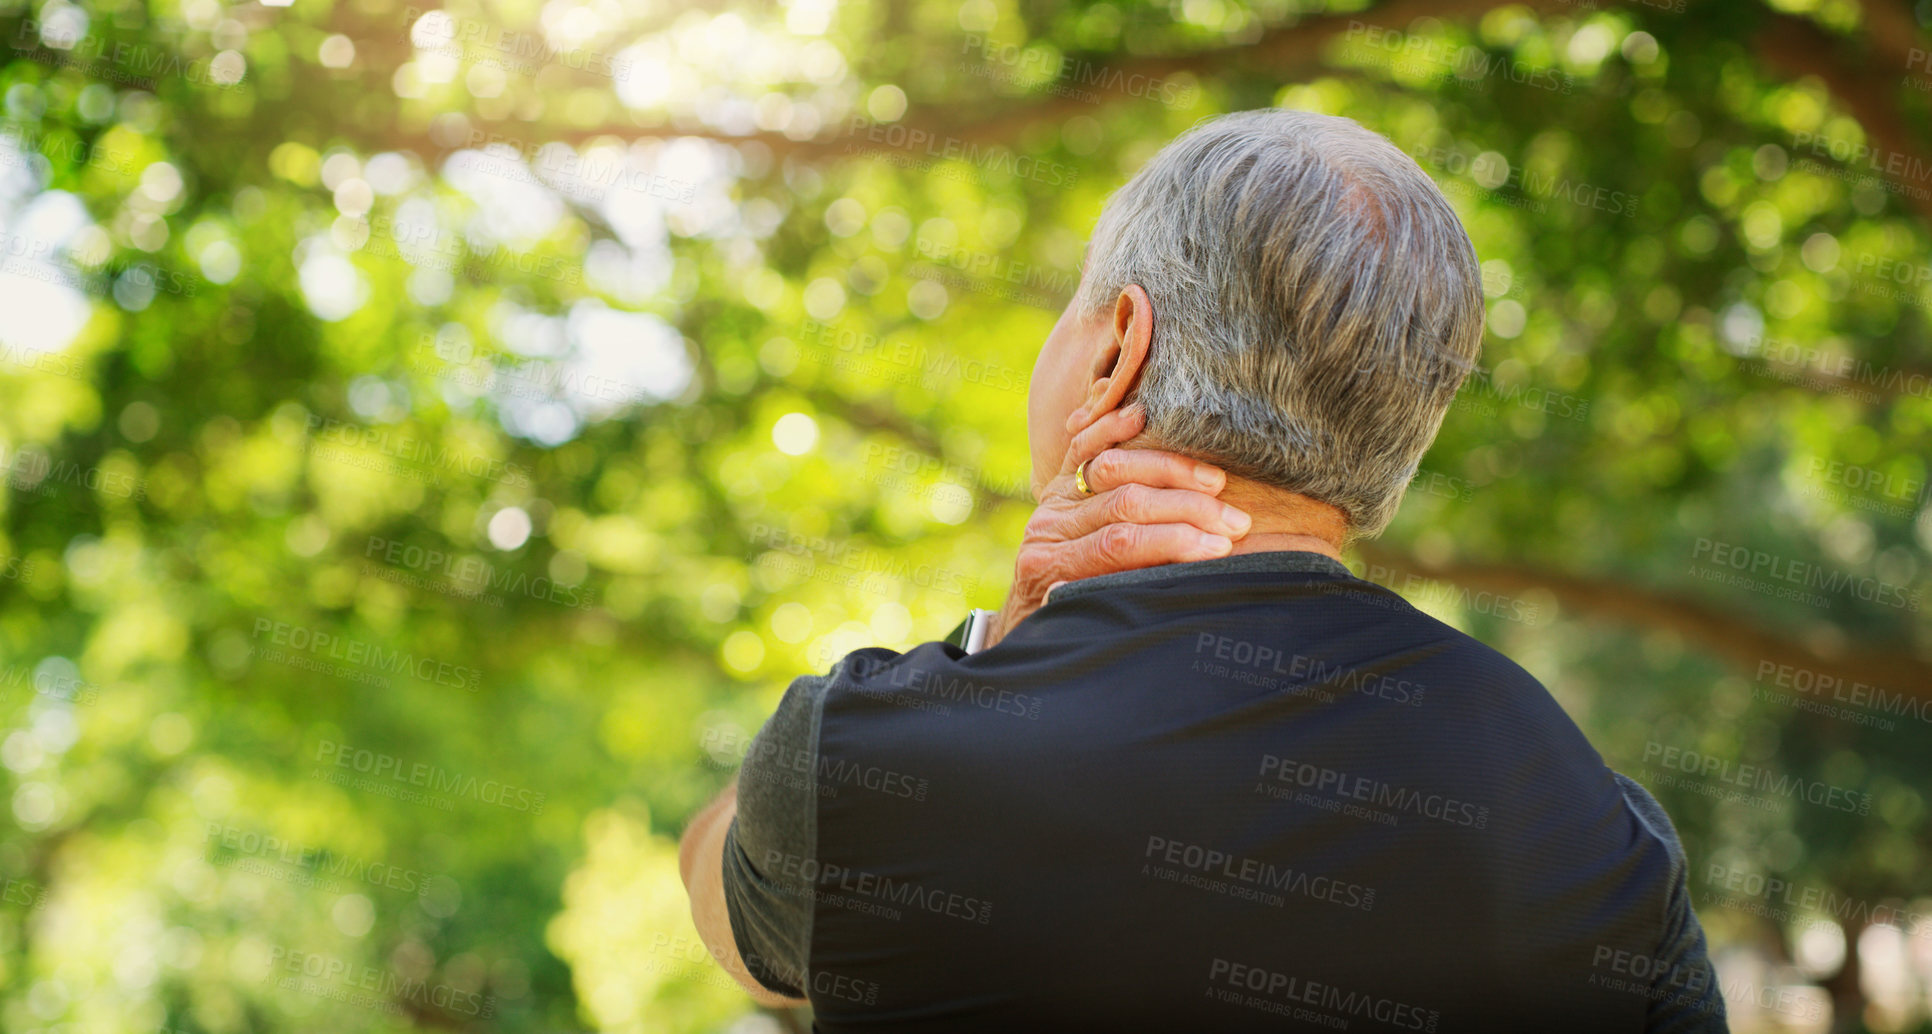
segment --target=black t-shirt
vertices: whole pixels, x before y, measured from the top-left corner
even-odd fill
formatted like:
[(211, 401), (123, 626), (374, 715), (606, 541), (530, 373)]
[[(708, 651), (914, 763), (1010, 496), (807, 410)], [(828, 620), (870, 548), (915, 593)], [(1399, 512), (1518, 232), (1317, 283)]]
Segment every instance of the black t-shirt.
[(812, 999), (817, 1031), (1137, 1030), (1726, 1031), (1723, 1004), (1687, 891), (1684, 853), (1666, 815), (1641, 787), (1609, 769), (1543, 687), (1513, 662), (1318, 553), (1268, 552), (1126, 572), (1068, 583), (993, 649), (969, 656), (953, 644), (854, 651), (825, 676), (797, 679), (746, 756), (723, 866), (732, 933), (754, 976), (771, 989)]

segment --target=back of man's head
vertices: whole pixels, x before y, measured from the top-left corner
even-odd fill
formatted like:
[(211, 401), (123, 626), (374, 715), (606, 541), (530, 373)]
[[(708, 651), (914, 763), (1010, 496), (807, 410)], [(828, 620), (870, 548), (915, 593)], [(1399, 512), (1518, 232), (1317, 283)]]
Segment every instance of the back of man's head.
[(1206, 121), (1170, 143), (1109, 200), (1094, 233), (1075, 311), (1088, 319), (1103, 313), (1128, 283), (1145, 288), (1156, 316), (1152, 346), (1138, 391), (1151, 444), (1212, 460), (1247, 478), (1329, 502), (1344, 512), (1353, 536), (1375, 536), (1388, 524), (1464, 377), (1479, 356), (1484, 311), (1479, 268), (1467, 235), (1442, 193), (1406, 153), (1348, 118), (1268, 108)]

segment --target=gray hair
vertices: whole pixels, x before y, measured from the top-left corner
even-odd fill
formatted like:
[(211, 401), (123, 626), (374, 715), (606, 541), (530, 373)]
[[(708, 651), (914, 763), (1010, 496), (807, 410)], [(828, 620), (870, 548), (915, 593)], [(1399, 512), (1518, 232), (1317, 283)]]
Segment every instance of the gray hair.
[(1415, 162), (1386, 139), (1348, 118), (1268, 108), (1206, 120), (1168, 144), (1108, 201), (1097, 224), (1074, 307), (1088, 320), (1110, 310), (1122, 288), (1137, 283), (1147, 292), (1155, 315), (1152, 343), (1136, 395), (1147, 411), (1149, 444), (1219, 463), (1233, 473), (1330, 503), (1346, 514), (1350, 537), (1379, 535), (1393, 516), (1465, 375), (1479, 357), (1484, 313), (1479, 267), (1468, 236), (1443, 194)]

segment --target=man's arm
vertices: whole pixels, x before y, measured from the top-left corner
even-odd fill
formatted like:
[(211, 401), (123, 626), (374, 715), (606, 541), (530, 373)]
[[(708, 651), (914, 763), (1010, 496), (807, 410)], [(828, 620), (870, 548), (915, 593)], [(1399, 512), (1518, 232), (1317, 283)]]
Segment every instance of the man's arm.
[(774, 1008), (793, 1008), (808, 1004), (805, 999), (788, 997), (765, 988), (750, 973), (738, 949), (732, 930), (723, 887), (723, 871), (726, 836), (738, 812), (735, 782), (696, 815), (687, 828), (679, 845), (680, 873), (690, 899), (693, 918), (700, 935), (715, 960), (761, 1005)]
[(1645, 1028), (1646, 1034), (1728, 1034), (1728, 1020), (1715, 969), (1709, 958), (1706, 937), (1694, 911), (1688, 885), (1688, 860), (1675, 829), (1664, 809), (1642, 785), (1622, 774), (1612, 772), (1629, 807), (1645, 829), (1664, 844), (1671, 863), (1659, 942), (1654, 950), (1656, 966), (1650, 989), (1650, 1004)]
[(761, 1004), (777, 1007), (802, 1005), (806, 996), (814, 889), (809, 883), (784, 877), (816, 855), (816, 788), (818, 720), (823, 700), (848, 656), (826, 676), (803, 676), (793, 681), (774, 712), (749, 745), (735, 783), (693, 818), (680, 847), (680, 866), (698, 931), (719, 964)]

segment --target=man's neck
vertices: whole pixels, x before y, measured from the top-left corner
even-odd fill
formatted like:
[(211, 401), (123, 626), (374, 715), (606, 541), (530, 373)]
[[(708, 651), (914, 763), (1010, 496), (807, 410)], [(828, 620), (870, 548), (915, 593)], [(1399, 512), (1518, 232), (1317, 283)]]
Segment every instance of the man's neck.
[(1346, 527), (1344, 517), (1338, 508), (1302, 495), (1229, 474), (1226, 486), (1217, 498), (1248, 514), (1254, 522), (1249, 533), (1234, 543), (1232, 555), (1276, 551), (1305, 551), (1318, 553), (1339, 560)]

